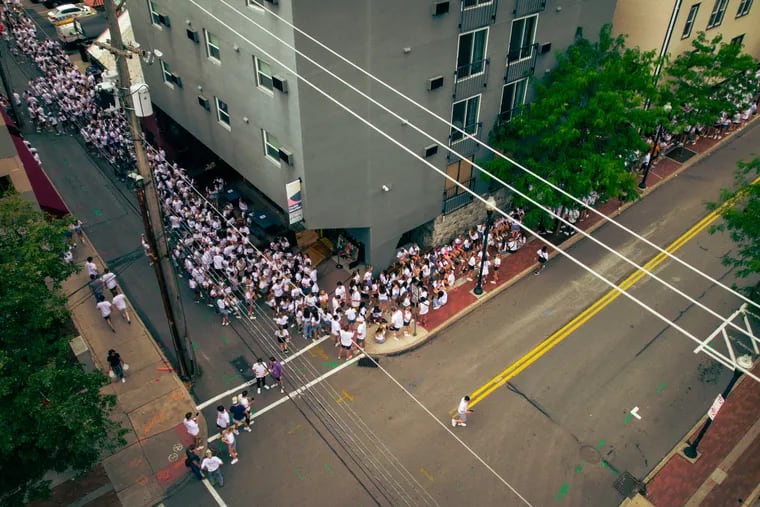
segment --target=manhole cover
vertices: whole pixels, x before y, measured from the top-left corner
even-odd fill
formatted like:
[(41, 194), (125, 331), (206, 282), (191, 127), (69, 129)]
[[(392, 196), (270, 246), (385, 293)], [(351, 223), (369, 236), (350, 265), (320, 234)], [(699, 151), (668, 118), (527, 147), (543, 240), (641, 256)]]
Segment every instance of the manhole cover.
[(595, 464), (600, 463), (601, 459), (601, 455), (599, 451), (593, 446), (589, 445), (583, 445), (580, 449), (580, 455), (581, 459), (590, 464)]
[(642, 493), (643, 495), (646, 491), (644, 484), (627, 471), (625, 471), (617, 476), (613, 484), (614, 488), (622, 495), (631, 499), (637, 493)]
[(683, 147), (676, 147), (667, 153), (666, 156), (679, 162), (683, 163), (692, 157), (696, 155), (696, 152), (690, 150)]

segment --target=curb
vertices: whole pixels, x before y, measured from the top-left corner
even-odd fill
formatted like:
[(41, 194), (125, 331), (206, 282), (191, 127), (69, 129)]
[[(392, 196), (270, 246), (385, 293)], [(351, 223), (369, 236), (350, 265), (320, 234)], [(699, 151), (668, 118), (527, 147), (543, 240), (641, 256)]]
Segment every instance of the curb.
[[(503, 284), (486, 293), (471, 304), (436, 327), (430, 330), (424, 339), (410, 345), (406, 348), (388, 353), (374, 353), (373, 356), (384, 357), (396, 357), (416, 350), (428, 343), (440, 332), (466, 316), (486, 302), (522, 279), (536, 268), (538, 264), (534, 263), (527, 268), (510, 279)], [(723, 138), (713, 145), (690, 159), (669, 175), (639, 192), (639, 199), (623, 203), (612, 213), (604, 216), (607, 218), (617, 217), (631, 207), (643, 201), (644, 197), (697, 163), (708, 157), (715, 151), (741, 135), (760, 120), (760, 112), (742, 128)], [(583, 234), (575, 234), (561, 243), (553, 246), (567, 249), (608, 223), (606, 219), (602, 219), (585, 229)], [(535, 236), (529, 242), (535, 241)]]

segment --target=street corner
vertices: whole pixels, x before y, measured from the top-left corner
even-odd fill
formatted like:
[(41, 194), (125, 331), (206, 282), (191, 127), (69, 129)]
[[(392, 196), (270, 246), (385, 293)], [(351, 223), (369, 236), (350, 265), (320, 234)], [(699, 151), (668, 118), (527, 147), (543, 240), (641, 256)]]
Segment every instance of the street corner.
[(170, 430), (173, 434), (176, 427), (181, 426), (184, 414), (194, 409), (191, 401), (180, 387), (170, 392), (157, 397), (129, 413), (129, 418), (140, 440), (146, 439)]
[(138, 483), (143, 481), (146, 475), (146, 471), (150, 470), (149, 464), (139, 443), (124, 448), (113, 455), (105, 459), (102, 463), (115, 490), (120, 492)]

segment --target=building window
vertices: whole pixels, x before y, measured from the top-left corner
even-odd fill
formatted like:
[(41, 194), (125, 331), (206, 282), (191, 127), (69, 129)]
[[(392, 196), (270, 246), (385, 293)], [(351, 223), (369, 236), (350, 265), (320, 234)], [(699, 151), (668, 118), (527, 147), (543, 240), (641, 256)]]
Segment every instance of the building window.
[[(455, 126), (469, 134), (476, 134), (478, 130), (479, 108), (481, 95), (479, 95), (454, 103), (452, 109), (452, 122)], [(463, 138), (464, 134), (458, 130), (451, 128), (451, 142), (457, 141)]]
[(147, 0), (148, 8), (152, 24), (157, 25), (161, 25), (161, 16), (157, 9), (155, 4), (155, 0)]
[(505, 122), (509, 121), (520, 114), (521, 109), (525, 99), (527, 87), (527, 78), (507, 84), (503, 87), (499, 120)]
[(736, 17), (742, 17), (748, 14), (751, 8), (753, 1), (754, 0), (741, 0), (737, 11)]
[(698, 3), (691, 6), (686, 20), (682, 34), (682, 39), (688, 38), (691, 34), (692, 30), (700, 5), (699, 3)]
[(174, 77), (171, 71), (170, 65), (163, 60), (159, 60), (162, 72), (163, 82), (171, 86), (174, 81)]
[(533, 47), (535, 40), (535, 33), (538, 17), (538, 15), (517, 19), (512, 22), (511, 32), (508, 53), (508, 61), (512, 61), (519, 60), (531, 57), (533, 52)]
[(745, 34), (741, 34), (741, 35), (735, 37), (731, 39), (730, 43), (734, 45), (741, 46), (743, 45), (743, 41), (745, 36)]
[(271, 68), (268, 63), (254, 56), (254, 64), (256, 72), (256, 82), (258, 87), (265, 89), (271, 92), (273, 89), (273, 85)]
[(716, 0), (712, 11), (707, 25), (707, 30), (718, 26), (722, 23), (725, 12), (728, 4), (728, 0)]
[(207, 56), (212, 59), (220, 62), (221, 60), (220, 46), (219, 39), (213, 34), (204, 29), (204, 33), (206, 42)]
[(483, 29), (459, 35), (459, 42), (456, 73), (458, 78), (468, 77), (483, 72), (485, 65), (485, 55), (487, 43), (488, 28)]
[(228, 128), (231, 126), (231, 122), (228, 105), (218, 97), (215, 97), (216, 106), (217, 114), (217, 119), (220, 123)]
[(263, 6), (260, 0), (246, 0), (246, 6), (251, 7), (258, 9), (263, 9)]
[(280, 144), (276, 137), (271, 134), (262, 128), (262, 134), (264, 145), (264, 150), (267, 158), (274, 163), (280, 166), (280, 156), (279, 154)]
[(491, 4), (493, 0), (463, 0), (463, 6), (465, 9), (473, 7), (477, 7), (483, 5)]

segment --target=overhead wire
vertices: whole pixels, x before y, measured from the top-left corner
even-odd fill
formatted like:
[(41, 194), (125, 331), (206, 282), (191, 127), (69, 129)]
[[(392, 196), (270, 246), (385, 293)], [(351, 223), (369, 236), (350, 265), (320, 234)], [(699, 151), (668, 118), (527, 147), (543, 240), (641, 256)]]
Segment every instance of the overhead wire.
[[(560, 193), (604, 220), (612, 224), (707, 280), (755, 307), (760, 308), (760, 303), (754, 301), (745, 295), (708, 274), (651, 241), (613, 218), (606, 215), (564, 189), (499, 151), (457, 125), (434, 112), (331, 48), (278, 14), (262, 5), (259, 10), (274, 17), (312, 42), (335, 56), (342, 61), (387, 89), (482, 147), (486, 149), (494, 155), (506, 161)], [(287, 46), (353, 90), (399, 119), (407, 121), (394, 113), (340, 78), (270, 31), (224, 0), (219, 1), (268, 34)], [(423, 131), (410, 122), (410, 126), (463, 160), (469, 160), (451, 149), (446, 145)], [(512, 190), (511, 186), (494, 174), (471, 161), (474, 167), (503, 186)], [(652, 273), (639, 266), (637, 268), (654, 277)], [(585, 236), (590, 237), (586, 232), (572, 227)], [(549, 214), (558, 218), (553, 212)]]
[[(194, 5), (238, 37), (243, 40), (324, 97), (410, 155), (429, 167), (450, 182), (465, 191), (484, 204), (488, 204), (486, 200), (466, 186), (429, 162), (386, 132), (370, 122), (299, 73), (222, 20), (215, 14), (193, 0), (188, 0)], [(551, 246), (564, 257), (593, 275), (614, 290), (643, 308), (648, 312), (680, 332), (696, 343), (704, 345), (701, 340), (675, 322), (669, 319), (634, 296), (581, 262), (562, 249), (553, 245), (530, 228), (523, 226), (525, 230), (536, 236), (539, 241)], [(759, 382), (760, 378), (749, 370), (733, 363), (729, 357), (714, 349), (702, 349), (706, 354), (730, 369), (738, 369)], [(507, 213), (499, 208), (495, 208), (497, 212), (509, 220), (512, 220)], [(740, 332), (746, 332), (740, 328)]]

